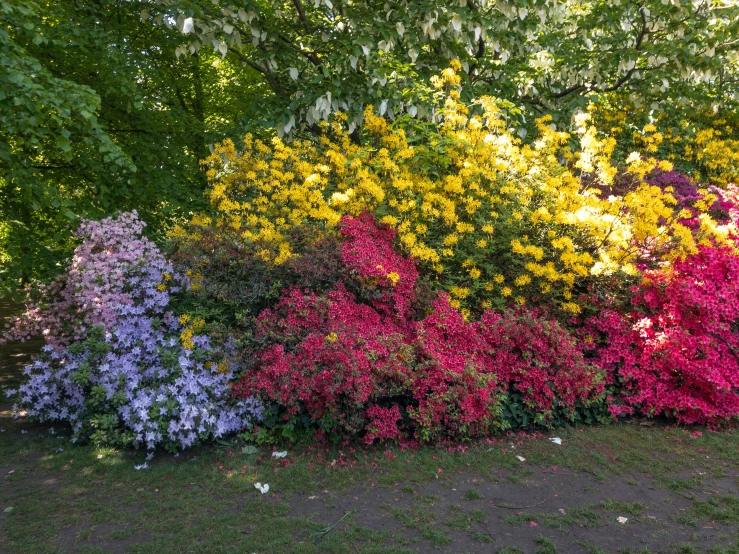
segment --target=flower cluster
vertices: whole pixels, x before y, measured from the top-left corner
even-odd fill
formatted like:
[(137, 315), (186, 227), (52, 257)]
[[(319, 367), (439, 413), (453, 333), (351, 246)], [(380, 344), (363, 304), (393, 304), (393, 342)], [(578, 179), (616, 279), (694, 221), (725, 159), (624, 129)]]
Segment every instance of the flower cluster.
[(141, 307), (120, 307), (118, 324), (110, 333), (96, 327), (86, 340), (59, 351), (46, 346), (40, 359), (24, 369), (30, 379), (16, 391), (8, 392), (20, 395), (20, 404), (29, 416), (39, 421), (60, 421), (71, 424), (74, 440), (90, 441), (96, 444), (153, 449), (161, 446), (171, 451), (189, 447), (201, 440), (220, 437), (250, 426), (260, 415), (260, 404), (251, 398), (233, 403), (229, 384), (232, 378), (232, 370), (220, 371), (224, 366), (213, 361), (214, 354), (206, 336), (193, 336), (194, 349), (182, 348), (176, 337), (180, 327), (172, 317), (163, 322), (152, 319)]
[(30, 380), (8, 395), (20, 394), (20, 408), (39, 421), (62, 421), (71, 424), (75, 440), (90, 440), (98, 444), (154, 448), (160, 445), (171, 450), (189, 447), (199, 440), (223, 435), (247, 427), (259, 416), (260, 406), (253, 398), (234, 403), (231, 394), (232, 367), (202, 333), (205, 323), (202, 319), (175, 318), (169, 310), (170, 295), (180, 289), (184, 283), (154, 244), (139, 235), (143, 226), (134, 213), (123, 213), (117, 219), (109, 218), (99, 222), (83, 222), (80, 233), (84, 240), (77, 249), (71, 266), (63, 278), (57, 280), (59, 296), (42, 309), (34, 312), (32, 321), (45, 330), (48, 343), (39, 359), (24, 369)]
[(170, 293), (175, 293), (187, 286), (184, 278), (178, 274), (153, 242), (141, 235), (146, 223), (139, 220), (135, 210), (97, 221), (84, 220), (75, 234), (82, 242), (75, 250), (70, 264), (66, 271), (48, 286), (43, 286), (35, 296), (40, 298), (38, 302), (31, 301), (23, 315), (13, 320), (5, 334), (0, 340), (23, 340), (40, 334), (50, 346), (58, 348), (84, 339), (88, 331), (99, 325), (109, 332), (116, 324), (119, 306), (142, 306), (151, 314), (163, 314), (169, 302)]
[[(422, 321), (415, 321), (404, 307), (413, 302), (417, 273), (414, 263), (392, 251), (393, 230), (377, 225), (368, 213), (355, 218), (344, 216), (341, 231), (345, 238), (342, 250), (344, 263), (351, 269), (333, 291), (323, 295), (291, 288), (273, 308), (264, 311), (258, 316), (257, 341), (263, 345), (256, 353), (257, 363), (244, 371), (233, 389), (238, 397), (260, 396), (264, 401), (278, 404), (290, 417), (304, 412), (325, 431), (364, 435), (366, 441), (399, 436), (398, 422), (404, 421), (419, 438), (428, 439), (447, 435), (478, 436), (511, 424), (501, 417), (503, 404), (519, 394), (533, 421), (547, 424), (557, 412), (571, 419), (577, 408), (599, 400), (603, 387), (599, 373), (585, 362), (574, 342), (558, 324), (521, 310), (498, 314), (487, 310), (479, 322), (467, 322), (446, 295), (438, 296)], [(358, 297), (347, 290), (371, 289)], [(384, 253), (382, 270), (377, 269), (379, 252)], [(387, 272), (397, 272), (397, 279), (386, 278)]]
[(611, 409), (615, 413), (631, 413), (636, 409), (647, 415), (665, 414), (683, 423), (703, 423), (718, 424), (739, 416), (739, 280), (739, 258), (730, 248), (700, 247), (699, 251), (665, 270), (648, 272), (641, 287), (637, 288), (631, 313), (623, 314), (610, 310), (605, 311), (591, 323), (595, 332), (601, 334), (605, 342), (597, 349), (597, 361), (608, 373), (610, 382), (619, 390)]
[[(735, 111), (728, 107), (721, 111), (716, 111), (680, 106), (677, 112), (656, 113), (644, 106), (635, 106), (628, 98), (617, 93), (612, 95), (603, 95), (589, 107), (598, 127), (615, 138), (621, 148), (638, 149), (678, 164), (680, 170), (689, 173), (695, 180), (723, 187), (739, 180), (739, 142), (736, 138), (736, 130), (739, 126), (739, 119)], [(685, 117), (685, 113), (690, 113), (690, 117)]]

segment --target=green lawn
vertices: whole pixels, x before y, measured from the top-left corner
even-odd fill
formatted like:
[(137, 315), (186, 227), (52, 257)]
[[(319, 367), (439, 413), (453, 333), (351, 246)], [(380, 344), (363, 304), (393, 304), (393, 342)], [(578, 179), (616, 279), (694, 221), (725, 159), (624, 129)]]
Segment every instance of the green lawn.
[[(43, 427), (9, 420), (5, 411), (0, 424), (0, 531), (0, 549), (9, 552), (424, 552), (434, 550), (460, 552), (739, 552), (739, 480), (739, 433), (704, 433), (693, 438), (684, 430), (628, 425), (555, 431), (563, 440), (561, 447), (541, 438), (508, 437), (462, 449), (425, 447), (403, 451), (398, 448), (330, 448), (278, 445), (289, 452), (284, 460), (271, 459), (272, 448), (259, 448), (257, 453), (242, 453), (242, 443), (214, 445), (176, 456), (159, 452), (144, 470), (133, 467), (144, 462), (144, 454), (72, 445)], [(269, 483), (270, 491), (261, 495), (253, 483)], [(624, 526), (616, 521), (617, 516), (629, 518)]]

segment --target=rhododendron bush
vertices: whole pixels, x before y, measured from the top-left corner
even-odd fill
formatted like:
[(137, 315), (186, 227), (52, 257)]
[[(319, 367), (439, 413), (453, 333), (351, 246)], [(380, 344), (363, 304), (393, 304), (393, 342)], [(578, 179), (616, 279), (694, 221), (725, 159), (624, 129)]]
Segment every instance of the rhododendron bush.
[(591, 323), (601, 333), (605, 342), (597, 351), (597, 362), (608, 372), (609, 382), (617, 385), (618, 393), (611, 408), (614, 413), (631, 413), (636, 409), (647, 415), (665, 414), (683, 423), (703, 423), (718, 424), (739, 416), (739, 258), (731, 248), (701, 247), (698, 252), (664, 270), (646, 272), (644, 284), (634, 294), (632, 312), (622, 313), (606, 310)]
[(163, 447), (173, 450), (190, 446), (202, 439), (216, 437), (245, 428), (259, 415), (259, 403), (252, 399), (234, 402), (229, 387), (233, 370), (221, 351), (212, 347), (209, 338), (202, 333), (204, 322), (175, 317), (169, 309), (170, 296), (189, 284), (185, 277), (178, 274), (154, 244), (140, 234), (144, 226), (134, 212), (96, 222), (83, 222), (78, 232), (83, 242), (76, 250), (70, 269), (53, 283), (40, 304), (31, 304), (25, 315), (15, 321), (6, 338), (26, 337), (31, 334), (42, 334), (48, 342), (40, 358), (24, 370), (29, 380), (8, 395), (20, 394), (20, 406), (28, 415), (41, 421), (59, 421), (71, 424), (74, 440), (90, 440), (100, 445)]

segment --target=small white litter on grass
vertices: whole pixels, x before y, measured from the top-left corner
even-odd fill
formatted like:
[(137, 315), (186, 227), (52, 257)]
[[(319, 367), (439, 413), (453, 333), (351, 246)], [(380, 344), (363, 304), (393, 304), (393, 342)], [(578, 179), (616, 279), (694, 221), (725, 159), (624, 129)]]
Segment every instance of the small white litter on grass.
[(523, 457), (519, 455), (516, 456), (516, 457), (519, 461), (524, 462), (527, 460)]
[(628, 518), (621, 516), (620, 516), (616, 518), (619, 524), (624, 525), (627, 523), (628, 519)]
[(273, 451), (271, 457), (277, 459), (284, 458), (287, 456), (288, 452), (286, 451), (279, 452), (277, 451)]
[(262, 484), (258, 482), (254, 484), (256, 489), (257, 488), (261, 493), (262, 494), (266, 494), (269, 490), (269, 484), (266, 484), (262, 485)]
[(555, 444), (560, 445), (562, 444), (562, 439), (558, 437), (552, 437), (554, 438), (549, 438), (549, 441)]

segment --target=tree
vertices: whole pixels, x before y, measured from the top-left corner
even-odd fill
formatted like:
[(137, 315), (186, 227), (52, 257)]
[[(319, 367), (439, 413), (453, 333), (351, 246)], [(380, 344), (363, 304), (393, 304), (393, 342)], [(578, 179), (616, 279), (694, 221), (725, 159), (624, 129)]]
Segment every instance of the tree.
[(275, 95), (260, 123), (275, 125), (281, 134), (325, 119), (338, 109), (349, 113), (354, 124), (359, 122), (364, 104), (373, 103), (382, 114), (432, 118), (427, 89), (418, 84), (446, 67), (454, 57), (462, 61), (471, 95), (490, 94), (516, 102), (529, 113), (551, 112), (565, 123), (574, 109), (587, 103), (588, 94), (625, 90), (643, 104), (657, 100), (678, 104), (705, 97), (718, 105), (736, 98), (739, 63), (739, 6), (731, 0), (564, 1), (516, 0), (509, 2), (486, 0), (372, 0), (359, 2), (344, 0), (152, 0), (142, 16), (165, 26), (176, 26), (184, 35), (177, 55), (195, 54), (211, 48), (256, 70)]
[(40, 0), (5, 2), (0, 6), (0, 262), (0, 291), (14, 288), (18, 282), (55, 272), (57, 262), (70, 250), (72, 226), (78, 216), (97, 217), (120, 210), (137, 208), (155, 234), (171, 220), (201, 205), (204, 181), (198, 162), (209, 153), (208, 145), (226, 135), (237, 134), (244, 105), (260, 93), (254, 70), (234, 67), (210, 52), (178, 60), (174, 52), (179, 42), (178, 32), (140, 20), (142, 2)]

